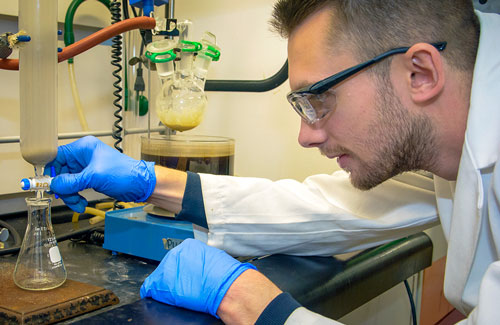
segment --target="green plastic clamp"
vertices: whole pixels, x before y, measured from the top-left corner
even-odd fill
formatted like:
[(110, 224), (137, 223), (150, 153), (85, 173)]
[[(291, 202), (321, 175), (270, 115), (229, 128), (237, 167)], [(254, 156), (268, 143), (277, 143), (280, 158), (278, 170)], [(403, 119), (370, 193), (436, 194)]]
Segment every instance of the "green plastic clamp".
[[(169, 62), (175, 59), (176, 58), (176, 54), (174, 52), (172, 48), (171, 50), (170, 50), (163, 52), (152, 53), (148, 51), (145, 54), (145, 56), (153, 62), (156, 63), (162, 63)], [(158, 56), (162, 56), (165, 55), (170, 55), (169, 57), (163, 58), (157, 58)]]
[(183, 40), (181, 40), (181, 43), (184, 44), (194, 46), (191, 48), (182, 48), (182, 51), (185, 52), (196, 52), (202, 49), (202, 44), (198, 42)]
[(209, 57), (212, 58), (212, 61), (218, 61), (220, 57), (220, 51), (215, 48), (215, 47), (209, 45), (207, 46), (207, 50), (204, 54)]

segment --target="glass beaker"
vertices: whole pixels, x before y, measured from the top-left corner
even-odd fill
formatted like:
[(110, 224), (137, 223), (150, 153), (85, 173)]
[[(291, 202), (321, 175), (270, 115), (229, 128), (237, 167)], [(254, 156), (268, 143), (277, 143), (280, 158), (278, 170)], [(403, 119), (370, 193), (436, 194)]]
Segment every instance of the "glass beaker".
[(55, 288), (61, 285), (65, 282), (67, 274), (63, 261), (58, 248), (51, 221), (51, 198), (26, 198), (28, 210), (28, 222), (24, 238), (17, 261), (13, 276), (14, 281), (16, 285), (23, 289), (30, 290), (47, 290)]

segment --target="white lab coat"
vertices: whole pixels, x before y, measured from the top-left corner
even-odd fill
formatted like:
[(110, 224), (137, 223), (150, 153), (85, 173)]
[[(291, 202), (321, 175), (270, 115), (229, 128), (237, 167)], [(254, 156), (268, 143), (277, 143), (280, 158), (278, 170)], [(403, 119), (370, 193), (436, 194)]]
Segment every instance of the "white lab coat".
[[(437, 223), (436, 201), (448, 246), (445, 286), (445, 295), (454, 306), (469, 317), (463, 324), (498, 324), (500, 320), (500, 168), (498, 162), (500, 158), (500, 36), (500, 15), (478, 13), (481, 24), (481, 35), (474, 75), (466, 135), (457, 182), (451, 182), (435, 177), (434, 184), (430, 178), (414, 173), (409, 173), (392, 179), (369, 191), (361, 192), (351, 186), (345, 172), (337, 172), (332, 175), (317, 175), (309, 177), (302, 183), (290, 180), (273, 182), (264, 179), (225, 177), (209, 175), (200, 175), (208, 225), (208, 243), (235, 255), (253, 256), (274, 253), (302, 255), (328, 255), (362, 249), (393, 240), (424, 229)], [(289, 317), (287, 324), (337, 323), (300, 307)]]

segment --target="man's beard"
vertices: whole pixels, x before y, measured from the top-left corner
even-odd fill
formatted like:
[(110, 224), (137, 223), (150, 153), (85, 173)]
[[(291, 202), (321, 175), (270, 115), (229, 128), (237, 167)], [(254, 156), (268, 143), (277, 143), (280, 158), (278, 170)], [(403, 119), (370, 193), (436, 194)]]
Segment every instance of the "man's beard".
[(367, 135), (364, 147), (375, 151), (374, 158), (369, 161), (358, 159), (359, 167), (351, 171), (350, 180), (354, 187), (363, 190), (368, 190), (403, 172), (430, 168), (435, 162), (435, 134), (431, 120), (424, 114), (415, 114), (409, 111), (401, 102), (395, 93), (389, 81), (385, 82), (380, 82), (377, 90), (376, 107), (378, 117), (370, 127), (371, 134)]

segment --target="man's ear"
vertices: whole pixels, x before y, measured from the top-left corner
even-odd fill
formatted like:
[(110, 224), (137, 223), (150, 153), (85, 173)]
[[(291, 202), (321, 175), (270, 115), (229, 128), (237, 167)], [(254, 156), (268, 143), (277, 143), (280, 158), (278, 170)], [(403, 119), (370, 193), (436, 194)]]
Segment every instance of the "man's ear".
[(445, 80), (444, 76), (443, 63), (440, 53), (435, 47), (427, 43), (417, 43), (410, 48), (405, 54), (405, 63), (408, 73), (408, 84), (411, 98), (415, 103), (420, 104), (430, 101), (440, 94), (443, 89)]

